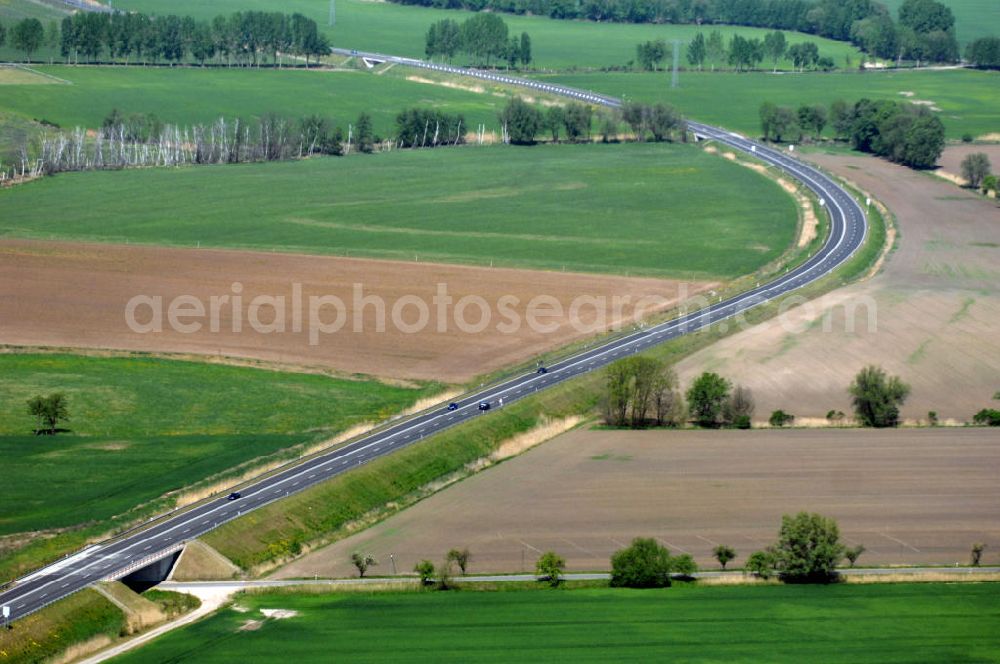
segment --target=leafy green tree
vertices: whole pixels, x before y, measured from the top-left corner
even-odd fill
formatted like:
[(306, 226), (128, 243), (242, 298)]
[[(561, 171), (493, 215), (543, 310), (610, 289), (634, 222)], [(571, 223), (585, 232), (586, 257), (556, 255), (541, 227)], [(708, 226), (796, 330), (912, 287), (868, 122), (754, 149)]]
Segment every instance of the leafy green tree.
[(998, 177), (995, 175), (988, 175), (982, 179), (981, 188), (983, 193), (987, 194), (992, 191), (995, 195), (998, 189)]
[(373, 566), (378, 564), (377, 560), (371, 553), (354, 551), (350, 557), (351, 563), (355, 566), (359, 573), (359, 578), (364, 578), (366, 572)]
[(546, 110), (544, 122), (545, 126), (551, 133), (552, 141), (558, 143), (561, 131), (564, 124), (564, 113), (562, 107), (558, 106), (551, 106)]
[(698, 566), (690, 554), (685, 553), (678, 556), (671, 557), (671, 572), (685, 578), (692, 578), (698, 570)]
[(462, 50), (471, 56), (475, 62), (489, 66), (493, 60), (502, 58), (507, 54), (509, 43), (509, 32), (508, 27), (504, 21), (498, 14), (484, 12), (475, 14), (461, 24), (460, 30)]
[(508, 45), (505, 55), (508, 70), (516, 68), (520, 55), (520, 46), (519, 41), (516, 37), (512, 37)]
[(532, 46), (530, 37), (527, 32), (522, 32), (520, 38), (519, 58), (523, 66), (527, 67), (533, 61)]
[(817, 45), (813, 42), (802, 42), (804, 43), (795, 44), (789, 47), (787, 52), (788, 56), (793, 62), (793, 66), (801, 70), (815, 65), (820, 58)]
[(870, 365), (861, 370), (856, 376), (848, 391), (853, 401), (856, 418), (863, 426), (874, 427), (893, 427), (899, 424), (899, 409), (905, 401), (911, 388), (897, 376), (889, 377), (881, 367)]
[(6, 39), (6, 33), (7, 33), (6, 29), (2, 23), (0, 23), (0, 47), (4, 46)]
[(722, 34), (718, 30), (714, 30), (709, 35), (706, 41), (706, 58), (711, 64), (713, 72), (717, 64), (721, 63), (726, 56), (726, 49)]
[(430, 561), (425, 559), (416, 564), (414, 568), (414, 572), (417, 573), (420, 578), (421, 585), (426, 586), (430, 585), (433, 581), (435, 569), (433, 563)]
[(926, 169), (934, 167), (943, 151), (945, 142), (945, 128), (940, 119), (934, 116), (924, 115), (915, 119), (905, 134), (903, 156), (900, 162), (912, 168), (921, 169)]
[(850, 567), (854, 567), (858, 559), (866, 550), (864, 545), (859, 544), (858, 546), (846, 548), (844, 554), (845, 558), (849, 561)]
[(825, 106), (819, 105), (804, 105), (799, 108), (797, 113), (799, 126), (804, 131), (810, 132), (815, 139), (819, 139), (828, 121), (828, 114)]
[(459, 568), (462, 575), (466, 575), (467, 567), (471, 559), (471, 553), (466, 547), (461, 549), (451, 549), (447, 555), (447, 560), (456, 564)]
[(769, 578), (774, 573), (775, 565), (775, 557), (772, 551), (755, 551), (748, 558), (745, 567), (747, 571), (757, 576), (765, 579)]
[(973, 418), (973, 424), (991, 426), (1000, 426), (1000, 410), (984, 408), (975, 414)]
[(985, 544), (981, 542), (977, 542), (972, 545), (971, 554), (971, 566), (976, 567), (980, 566), (982, 555), (985, 548)]
[(371, 116), (364, 112), (359, 115), (355, 129), (356, 134), (355, 137), (358, 150), (363, 153), (373, 153), (375, 140), (373, 130)]
[(646, 109), (647, 118), (646, 125), (655, 142), (672, 141), (677, 134), (681, 139), (686, 131), (686, 124), (681, 114), (672, 106), (660, 102)]
[(687, 400), (691, 414), (699, 425), (703, 427), (716, 427), (720, 424), (723, 408), (729, 396), (731, 385), (729, 381), (712, 372), (704, 372), (692, 383), (687, 392)]
[(614, 553), (611, 559), (612, 571), (610, 583), (611, 587), (647, 588), (668, 587), (671, 583), (672, 559), (667, 549), (651, 538), (635, 538), (629, 546)]
[(778, 541), (775, 547), (776, 564), (783, 578), (793, 582), (827, 581), (834, 575), (837, 563), (845, 556), (845, 548), (839, 537), (839, 529), (835, 520), (815, 513), (801, 512), (794, 516), (787, 515), (783, 516)]
[(977, 39), (972, 42), (967, 46), (965, 57), (968, 62), (973, 66), (984, 69), (1000, 69), (1000, 37), (991, 36)]
[(783, 427), (794, 422), (795, 416), (780, 409), (773, 411), (769, 419), (769, 424), (773, 427)]
[(566, 131), (567, 139), (573, 142), (584, 141), (589, 140), (591, 131), (593, 113), (592, 108), (588, 105), (576, 102), (570, 102), (563, 110), (562, 114), (564, 126)]
[(849, 139), (854, 118), (852, 108), (843, 99), (832, 102), (828, 116), (837, 139), (844, 140)]
[(782, 31), (776, 30), (765, 35), (763, 42), (764, 51), (771, 60), (773, 65), (773, 71), (776, 72), (778, 62), (784, 57), (788, 47), (785, 35)]
[(451, 19), (442, 19), (429, 27), (426, 37), (425, 54), (430, 58), (441, 56), (450, 62), (461, 48), (461, 29), (459, 24)]
[(12, 30), (11, 44), (14, 49), (24, 52), (28, 63), (31, 64), (31, 56), (40, 49), (44, 42), (45, 33), (43, 24), (37, 18), (26, 18), (15, 24)]
[(69, 420), (68, 401), (65, 395), (61, 393), (55, 393), (47, 396), (36, 396), (28, 401), (28, 412), (37, 419), (38, 425), (37, 433), (57, 434), (58, 423)]
[(961, 172), (962, 176), (967, 182), (969, 187), (976, 189), (980, 188), (983, 179), (991, 174), (991, 165), (988, 156), (984, 153), (981, 152), (977, 153), (970, 153), (961, 161)]
[(536, 563), (536, 573), (538, 580), (547, 582), (552, 587), (558, 587), (562, 581), (562, 575), (566, 565), (565, 559), (552, 551), (548, 551), (543, 553)]
[(510, 143), (517, 145), (534, 145), (536, 135), (544, 127), (544, 118), (541, 112), (535, 107), (527, 103), (519, 97), (513, 97), (499, 115), (499, 119), (506, 131)]
[(725, 570), (727, 564), (733, 560), (737, 556), (735, 549), (731, 546), (719, 544), (713, 550), (713, 555), (720, 564), (723, 570)]
[(636, 53), (636, 60), (642, 69), (648, 71), (655, 71), (666, 57), (666, 43), (661, 39), (641, 43), (637, 46)]
[(690, 65), (695, 66), (700, 70), (703, 68), (707, 55), (707, 47), (705, 38), (703, 33), (699, 32), (688, 45), (686, 53), (687, 60)]

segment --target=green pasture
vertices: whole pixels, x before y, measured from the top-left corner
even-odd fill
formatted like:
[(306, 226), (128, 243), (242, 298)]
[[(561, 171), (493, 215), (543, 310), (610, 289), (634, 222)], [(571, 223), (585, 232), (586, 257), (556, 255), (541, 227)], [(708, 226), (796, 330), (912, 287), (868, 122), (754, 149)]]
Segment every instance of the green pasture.
[[(336, 24), (329, 28), (329, 3), (325, 0), (219, 0), (209, 3), (199, 0), (119, 0), (115, 6), (152, 13), (190, 15), (204, 19), (243, 10), (299, 12), (312, 18), (327, 32), (335, 46), (423, 58), (426, 30), (433, 22), (446, 18), (462, 21), (471, 13), (457, 10), (441, 10), (365, 0), (336, 0)], [(503, 15), (511, 30), (515, 35), (525, 31), (531, 35), (536, 67), (561, 69), (621, 67), (634, 58), (637, 43), (659, 38), (689, 41), (698, 31), (709, 32), (714, 26), (643, 25), (554, 20), (544, 17)], [(790, 32), (787, 36), (791, 43), (808, 40), (816, 42), (822, 56), (831, 57), (838, 66), (844, 66), (848, 55), (857, 64), (858, 51), (848, 44)], [(761, 37), (767, 31), (753, 28), (717, 26), (727, 39), (735, 32), (747, 37)]]
[(967, 132), (977, 136), (1000, 131), (1000, 73), (968, 70), (940, 71), (903, 70), (864, 73), (848, 72), (792, 74), (753, 74), (684, 72), (680, 76), (678, 89), (670, 88), (670, 74), (611, 73), (607, 74), (579, 74), (542, 77), (547, 80), (635, 100), (668, 102), (676, 106), (689, 117), (753, 135), (760, 133), (759, 108), (765, 100), (779, 105), (828, 104), (840, 98), (851, 103), (861, 98), (919, 101), (939, 109), (938, 114), (945, 126), (949, 138), (957, 139)]
[(58, 66), (37, 66), (36, 70), (66, 82), (62, 84), (37, 76), (37, 84), (0, 85), (0, 113), (16, 114), (27, 119), (44, 120), (68, 129), (78, 126), (95, 129), (114, 107), (126, 115), (133, 113), (155, 113), (163, 122), (173, 124), (211, 123), (223, 116), (228, 119), (258, 117), (269, 112), (295, 118), (316, 114), (331, 119), (346, 130), (362, 111), (372, 115), (376, 133), (391, 133), (397, 112), (412, 106), (441, 109), (453, 114), (463, 114), (472, 127), (481, 122), (496, 127), (498, 111), (506, 100), (490, 95), (483, 95), (427, 84), (410, 82), (399, 76), (380, 76), (358, 71), (342, 71), (205, 68), (168, 68), (135, 66), (82, 67)]
[[(356, 662), (506, 662), (513, 661), (577, 662), (640, 661), (755, 662), (827, 662), (872, 663), (992, 661), (1000, 657), (1000, 641), (995, 628), (1000, 615), (1000, 595), (995, 584), (903, 584), (895, 585), (677, 587), (650, 591), (599, 589), (479, 592), (474, 591), (389, 593), (297, 594), (287, 591), (238, 595), (239, 612), (228, 606), (212, 617), (168, 634), (115, 661), (152, 663), (181, 661), (195, 656), (202, 663), (250, 660), (261, 663), (339, 659)], [(297, 610), (298, 615), (280, 620), (264, 619), (261, 609)], [(258, 630), (240, 630), (250, 620), (264, 620)]]
[[(408, 389), (366, 380), (337, 379), (322, 375), (284, 373), (270, 370), (143, 357), (98, 357), (40, 354), (2, 354), (0, 360), (0, 455), (3, 459), (5, 500), (0, 505), (0, 535), (100, 522), (156, 500), (162, 496), (256, 459), (279, 458), (285, 450), (330, 437), (364, 420), (382, 420), (431, 392), (435, 386)], [(60, 425), (70, 432), (52, 436), (32, 436), (36, 423), (27, 411), (26, 400), (36, 395), (63, 392), (69, 400), (70, 421)]]
[(793, 241), (797, 219), (794, 201), (778, 185), (753, 172), (689, 145), (611, 144), (520, 147), (475, 147), (396, 151), (392, 153), (278, 163), (64, 174), (0, 192), (0, 235), (192, 246), (231, 247), (543, 269), (721, 279), (747, 274), (779, 256)]

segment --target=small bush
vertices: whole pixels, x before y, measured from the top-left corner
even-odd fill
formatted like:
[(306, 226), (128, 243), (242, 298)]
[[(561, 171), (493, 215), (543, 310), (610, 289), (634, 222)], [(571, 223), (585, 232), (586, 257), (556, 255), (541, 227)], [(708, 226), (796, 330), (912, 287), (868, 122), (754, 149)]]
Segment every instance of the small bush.
[(769, 421), (770, 425), (774, 427), (783, 427), (791, 424), (794, 422), (795, 416), (779, 409), (772, 412)]

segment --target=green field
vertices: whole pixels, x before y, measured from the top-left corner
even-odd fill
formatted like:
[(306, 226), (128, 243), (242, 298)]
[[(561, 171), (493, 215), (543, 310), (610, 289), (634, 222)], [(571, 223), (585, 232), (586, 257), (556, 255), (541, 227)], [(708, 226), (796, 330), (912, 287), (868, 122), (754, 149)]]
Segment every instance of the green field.
[[(957, 139), (967, 132), (977, 136), (1000, 131), (1000, 72), (959, 71), (936, 71), (858, 72), (793, 74), (681, 73), (679, 89), (670, 89), (669, 74), (633, 74), (625, 73), (564, 75), (541, 77), (547, 80), (637, 100), (670, 102), (691, 118), (755, 135), (760, 132), (759, 107), (765, 100), (780, 105), (827, 104), (840, 98), (852, 103), (860, 98), (931, 101), (938, 108), (949, 138)], [(914, 92), (912, 97), (903, 96), (900, 92)]]
[(314, 114), (330, 118), (346, 130), (362, 111), (372, 114), (376, 132), (387, 133), (393, 131), (396, 113), (410, 106), (442, 108), (448, 112), (464, 114), (470, 127), (482, 122), (494, 127), (497, 123), (497, 112), (505, 100), (497, 97), (407, 81), (397, 76), (378, 76), (356, 71), (330, 71), (175, 68), (111, 67), (73, 67), (55, 65), (36, 68), (71, 84), (0, 85), (0, 111), (15, 113), (27, 119), (46, 120), (68, 129), (78, 126), (95, 129), (114, 107), (125, 113), (154, 113), (164, 122), (173, 124), (210, 123), (220, 118), (257, 117), (271, 112), (296, 118)]
[(445, 262), (719, 279), (748, 274), (781, 254), (791, 244), (796, 228), (795, 202), (774, 183), (745, 168), (686, 145), (602, 145), (452, 148), (281, 163), (67, 174), (0, 191), (0, 234), (194, 246), (223, 246)]
[[(1000, 655), (1000, 639), (995, 628), (1000, 615), (1000, 594), (995, 584), (902, 584), (898, 585), (680, 587), (659, 591), (588, 589), (491, 592), (295, 594), (288, 592), (240, 595), (237, 602), (247, 613), (225, 608), (212, 617), (176, 631), (114, 661), (129, 662), (173, 662), (196, 656), (199, 662), (233, 662), (251, 658), (255, 662), (346, 660), (354, 662), (665, 661), (736, 662), (920, 662), (995, 661)], [(286, 609), (300, 612), (295, 618), (265, 621), (259, 630), (240, 631), (246, 621), (261, 618), (260, 609)]]
[[(471, 13), (457, 10), (440, 10), (364, 0), (338, 0), (336, 4), (336, 26), (328, 28), (329, 1), (323, 0), (216, 0), (209, 3), (202, 0), (118, 0), (116, 6), (153, 13), (174, 13), (209, 19), (217, 15), (251, 9), (302, 13), (314, 19), (327, 32), (335, 46), (423, 58), (426, 30), (433, 22), (445, 18), (464, 20)], [(503, 15), (511, 30), (515, 35), (525, 31), (531, 35), (536, 68), (588, 68), (621, 67), (634, 58), (636, 44), (656, 38), (690, 40), (698, 31), (709, 32), (709, 27), (667, 25), (642, 25), (553, 20), (543, 17)], [(821, 55), (831, 57), (838, 66), (843, 66), (847, 55), (857, 64), (859, 52), (848, 44), (790, 32), (787, 36), (791, 43), (808, 40), (817, 42)], [(767, 31), (751, 28), (718, 26), (727, 38), (735, 32), (748, 37), (761, 37)]]
[[(957, 39), (962, 46), (978, 38), (986, 36), (1000, 36), (1000, 4), (992, 0), (940, 0), (947, 6), (951, 8), (955, 18)], [(889, 8), (894, 20), (898, 17), (898, 9), (904, 0), (883, 0), (883, 4)]]
[[(0, 505), (0, 535), (99, 522), (256, 458), (283, 458), (291, 453), (289, 448), (327, 438), (363, 420), (382, 420), (432, 391), (433, 385), (416, 390), (389, 386), (371, 381), (337, 379), (320, 375), (284, 373), (261, 369), (148, 358), (111, 358), (37, 354), (0, 354), (0, 360), (0, 458), (4, 458), (4, 500)], [(52, 437), (30, 435), (36, 425), (24, 404), (31, 396), (58, 391), (68, 395), (71, 420), (64, 425), (72, 432)]]

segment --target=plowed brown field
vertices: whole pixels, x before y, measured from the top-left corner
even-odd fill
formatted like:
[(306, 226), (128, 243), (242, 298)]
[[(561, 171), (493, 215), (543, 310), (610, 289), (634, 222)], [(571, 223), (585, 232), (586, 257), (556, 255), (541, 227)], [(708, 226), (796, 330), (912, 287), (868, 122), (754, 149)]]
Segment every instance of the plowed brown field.
[(607, 570), (611, 553), (636, 536), (656, 537), (673, 552), (690, 552), (702, 567), (717, 568), (710, 551), (718, 542), (733, 546), (739, 553), (734, 565), (741, 566), (749, 554), (775, 541), (782, 514), (813, 510), (838, 519), (844, 540), (868, 547), (860, 562), (865, 565), (968, 563), (970, 545), (978, 540), (988, 544), (983, 563), (996, 564), (1000, 547), (1000, 435), (988, 429), (941, 429), (907, 430), (618, 431), (576, 430), (461, 482), (368, 529), (288, 565), (276, 575), (281, 578), (356, 575), (348, 559), (352, 551), (371, 551), (380, 561), (379, 573), (392, 573), (390, 553), (399, 572), (408, 572), (419, 559), (441, 560), (450, 547), (469, 547), (474, 560), (469, 570), (476, 573), (532, 571), (541, 551), (554, 550), (566, 558), (570, 571)]
[(752, 388), (757, 402), (756, 419), (766, 422), (772, 410), (781, 409), (803, 418), (814, 418), (824, 423), (828, 410), (851, 411), (847, 388), (856, 372), (866, 364), (877, 364), (911, 384), (912, 392), (901, 412), (906, 419), (926, 421), (929, 410), (941, 418), (964, 422), (983, 407), (996, 407), (992, 397), (1000, 387), (1000, 207), (993, 201), (927, 174), (864, 155), (809, 155), (810, 159), (872, 193), (896, 215), (899, 232), (896, 250), (887, 258), (882, 271), (872, 279), (837, 290), (769, 322), (745, 330), (692, 355), (678, 364), (678, 372), (686, 382), (706, 368)]
[[(664, 280), (268, 253), (10, 240), (0, 240), (0, 344), (69, 347), (219, 355), (311, 366), (391, 378), (462, 382), (487, 372), (531, 358), (593, 333), (586, 329), (598, 320), (595, 308), (585, 300), (579, 310), (580, 325), (570, 324), (569, 307), (578, 298), (596, 298), (612, 305), (615, 296), (632, 298), (619, 312), (610, 311), (600, 328), (634, 318), (636, 304), (645, 297), (656, 298), (662, 309), (686, 292), (691, 296), (714, 284), (682, 284)], [(309, 297), (331, 296), (345, 303), (347, 318), (339, 332), (316, 334), (316, 344), (310, 343)], [(126, 304), (135, 296), (161, 297), (162, 331), (135, 332), (126, 322)], [(169, 306), (179, 296), (189, 296), (205, 307), (204, 317), (180, 317), (180, 323), (202, 322), (200, 330), (188, 334), (169, 324)], [(491, 311), (491, 322), (480, 331), (481, 309), (473, 303), (463, 309), (464, 331), (455, 322), (459, 303), (467, 296), (481, 297)], [(264, 304), (258, 309), (257, 330), (250, 323), (250, 302), (259, 295), (284, 299), (284, 316), (276, 316), (276, 307)], [(543, 315), (557, 307), (538, 304), (536, 319), (551, 331), (527, 325), (529, 302), (538, 295), (563, 309), (562, 315)], [(361, 297), (376, 297), (385, 303), (385, 329), (378, 331), (380, 313), (373, 303), (354, 313), (355, 291), (360, 287)], [(453, 304), (445, 307), (445, 323), (440, 326), (435, 298), (443, 284)], [(294, 285), (300, 284), (302, 296), (301, 330), (295, 330)], [(230, 297), (219, 305), (218, 331), (211, 331), (211, 297)], [(153, 305), (139, 305), (134, 320), (147, 325), (153, 321)], [(332, 306), (318, 306), (318, 319), (331, 325), (339, 315)], [(523, 323), (514, 326), (498, 304), (504, 296), (513, 298), (507, 312)], [(425, 326), (415, 332), (421, 317), (416, 301), (426, 303), (430, 316)], [(403, 297), (412, 303), (399, 309), (399, 325), (393, 323), (392, 309)], [(264, 331), (280, 317), (286, 331)], [(235, 295), (242, 297), (241, 314), (232, 311)], [(234, 318), (241, 318), (240, 330), (234, 331)]]

